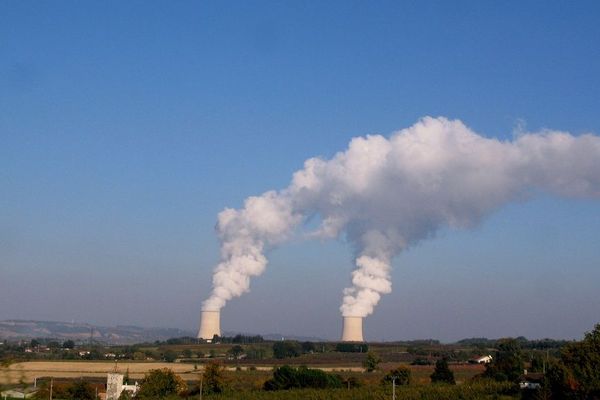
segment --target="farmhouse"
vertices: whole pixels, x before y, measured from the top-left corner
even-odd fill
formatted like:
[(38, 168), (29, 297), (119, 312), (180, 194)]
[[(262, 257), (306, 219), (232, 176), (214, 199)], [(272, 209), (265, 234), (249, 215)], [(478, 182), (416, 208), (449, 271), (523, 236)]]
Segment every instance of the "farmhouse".
[(493, 358), (491, 355), (484, 355), (486, 356), (481, 356), (475, 357), (469, 360), (469, 363), (474, 364), (487, 364), (491, 362), (492, 362)]

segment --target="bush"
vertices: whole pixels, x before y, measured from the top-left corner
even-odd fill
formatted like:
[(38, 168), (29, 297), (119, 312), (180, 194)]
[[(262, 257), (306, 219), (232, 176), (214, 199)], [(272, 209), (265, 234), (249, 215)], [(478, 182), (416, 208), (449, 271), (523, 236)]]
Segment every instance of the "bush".
[(411, 378), (411, 371), (408, 367), (400, 366), (388, 372), (382, 379), (381, 383), (385, 385), (390, 384), (393, 382), (394, 377), (396, 377), (396, 385), (406, 385), (410, 384)]
[(265, 382), (264, 389), (269, 391), (280, 390), (284, 390), (298, 388), (313, 388), (317, 389), (334, 388), (342, 387), (342, 381), (338, 376), (330, 374), (318, 369), (310, 369), (304, 366), (296, 369), (286, 365), (274, 370), (273, 378)]
[(431, 361), (425, 358), (415, 358), (411, 363), (411, 365), (431, 365), (432, 363)]
[(455, 384), (455, 380), (453, 372), (449, 369), (448, 364), (445, 358), (437, 361), (434, 372), (430, 376), (432, 383), (442, 383)]
[(363, 362), (363, 367), (365, 368), (366, 372), (372, 372), (376, 370), (381, 360), (380, 358), (376, 356), (373, 352), (368, 352), (364, 361)]
[(167, 368), (151, 370), (146, 374), (136, 397), (143, 399), (160, 399), (168, 396), (185, 392), (187, 390), (187, 386), (185, 382), (171, 370)]
[(204, 373), (203, 374), (203, 385), (204, 383), (203, 391), (206, 391), (208, 393), (222, 393), (225, 387), (224, 381), (223, 374), (224, 367), (220, 363), (213, 361), (206, 364)]

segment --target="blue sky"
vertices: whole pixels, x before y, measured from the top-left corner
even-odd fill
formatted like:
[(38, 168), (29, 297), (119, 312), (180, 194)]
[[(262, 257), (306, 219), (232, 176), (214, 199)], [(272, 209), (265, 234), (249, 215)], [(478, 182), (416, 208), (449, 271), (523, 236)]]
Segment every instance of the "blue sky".
[[(209, 295), (211, 272), (220, 251), (213, 231), (217, 213), (226, 206), (239, 207), (247, 196), (287, 186), (292, 173), (310, 156), (328, 157), (345, 148), (351, 137), (373, 133), (387, 134), (408, 126), (424, 115), (456, 117), (481, 134), (506, 140), (520, 124), (532, 132), (544, 128), (600, 134), (600, 7), (597, 2), (253, 2), (15, 2), (0, 2), (0, 318), (75, 320), (109, 325), (130, 324), (197, 329), (200, 302)], [(579, 337), (600, 321), (600, 298), (596, 283), (600, 281), (600, 203), (544, 197), (525, 203), (511, 204), (471, 231), (447, 231), (397, 257), (393, 274), (394, 292), (384, 298), (365, 324), (366, 338), (387, 340), (431, 337), (448, 340), (472, 336)], [(295, 242), (273, 251), (267, 273), (253, 281), (251, 293), (225, 306), (222, 324), (225, 330), (287, 333), (336, 339), (341, 329), (338, 307), (352, 267), (351, 252), (345, 243)]]

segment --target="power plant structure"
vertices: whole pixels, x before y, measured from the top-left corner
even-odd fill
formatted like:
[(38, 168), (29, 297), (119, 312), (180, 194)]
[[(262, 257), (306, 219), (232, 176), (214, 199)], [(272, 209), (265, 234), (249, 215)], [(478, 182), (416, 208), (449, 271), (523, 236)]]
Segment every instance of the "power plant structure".
[(345, 316), (343, 319), (343, 328), (341, 341), (346, 342), (364, 342), (363, 336), (362, 325), (363, 317)]
[[(220, 311), (201, 311), (201, 317), (200, 328), (197, 336), (199, 339), (210, 340), (216, 335), (221, 337), (220, 322)], [(362, 327), (363, 317), (345, 316), (347, 317), (343, 317), (343, 328), (341, 341), (346, 342), (364, 342)]]
[(201, 311), (201, 317), (200, 328), (197, 337), (203, 339), (207, 340), (211, 340), (216, 335), (221, 337), (220, 322), (220, 311)]

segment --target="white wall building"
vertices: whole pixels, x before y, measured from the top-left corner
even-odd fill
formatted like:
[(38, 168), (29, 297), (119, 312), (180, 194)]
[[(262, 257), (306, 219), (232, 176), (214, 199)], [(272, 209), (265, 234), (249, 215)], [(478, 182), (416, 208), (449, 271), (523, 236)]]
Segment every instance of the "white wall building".
[(492, 362), (493, 359), (491, 355), (487, 355), (475, 359), (475, 362), (479, 364), (487, 364), (491, 362)]
[(123, 384), (124, 375), (117, 373), (107, 373), (107, 379), (106, 400), (118, 400), (120, 396), (123, 391), (129, 391), (133, 396), (137, 393), (139, 389), (139, 385), (136, 381), (134, 385)]

